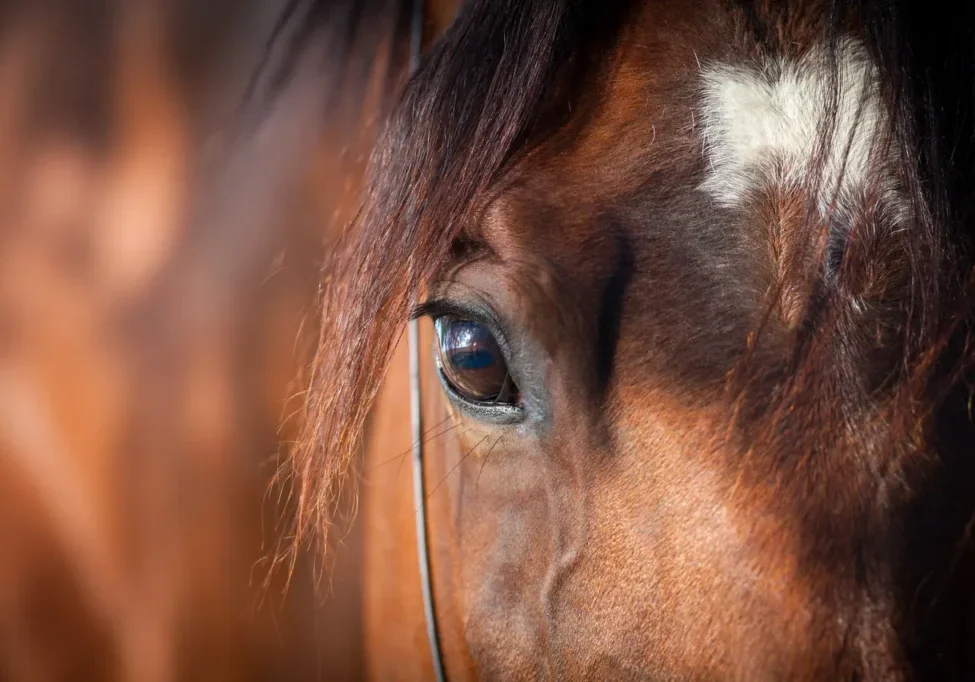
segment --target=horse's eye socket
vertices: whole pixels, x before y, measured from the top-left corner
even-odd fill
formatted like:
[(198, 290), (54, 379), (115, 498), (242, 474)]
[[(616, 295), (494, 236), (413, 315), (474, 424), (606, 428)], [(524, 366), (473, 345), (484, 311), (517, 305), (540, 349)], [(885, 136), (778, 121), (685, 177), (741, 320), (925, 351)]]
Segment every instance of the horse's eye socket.
[(440, 316), (435, 322), (437, 337), (437, 352), (441, 371), (452, 388), (462, 397), (477, 402), (514, 403), (517, 397), (517, 390), (512, 381), (502, 352), (495, 338), (487, 328), (475, 322), (448, 316)]

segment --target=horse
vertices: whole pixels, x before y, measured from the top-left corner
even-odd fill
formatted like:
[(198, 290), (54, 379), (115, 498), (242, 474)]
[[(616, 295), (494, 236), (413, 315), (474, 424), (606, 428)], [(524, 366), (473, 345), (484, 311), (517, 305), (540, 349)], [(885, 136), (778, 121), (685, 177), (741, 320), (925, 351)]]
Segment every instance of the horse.
[[(295, 531), (299, 544), (334, 536), (334, 501), (359, 478), (365, 673), (369, 679), (960, 680), (975, 676), (972, 552), (975, 476), (971, 417), (975, 24), (972, 8), (944, 11), (914, 0), (629, 0), (470, 0), (421, 5), (420, 38), (405, 20), (398, 25), (399, 78), (406, 79), (408, 44), (425, 52), (394, 103), (372, 153), (360, 209), (330, 251), (323, 268), (320, 331), (292, 466), (299, 507)], [(419, 454), (421, 499), (415, 503), (401, 454)]]
[[(0, 679), (11, 682), (357, 679), (361, 674), (359, 595), (352, 536), (328, 570), (333, 592), (326, 607), (314, 591), (324, 569), (309, 551), (296, 558), (284, 602), (285, 575), (268, 571), (294, 509), (284, 488), (269, 489), (296, 429), (291, 415), (300, 403), (299, 376), (312, 348), (319, 269), (332, 232), (352, 218), (361, 174), (392, 83), (396, 15), (350, 4), (294, 13), (302, 31), (275, 28), (288, 2), (72, 2), (6, 3), (0, 10), (0, 471)], [(275, 51), (268, 40), (283, 35), (295, 49)]]

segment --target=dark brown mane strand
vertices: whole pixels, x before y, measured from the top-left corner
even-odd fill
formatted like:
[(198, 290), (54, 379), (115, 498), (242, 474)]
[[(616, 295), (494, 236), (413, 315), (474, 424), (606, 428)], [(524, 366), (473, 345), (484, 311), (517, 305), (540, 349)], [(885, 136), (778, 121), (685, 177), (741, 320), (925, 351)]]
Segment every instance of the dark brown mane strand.
[(361, 437), (365, 419), (401, 331), (427, 277), (439, 268), (456, 236), (477, 208), (472, 202), (495, 181), (511, 157), (521, 150), (556, 75), (583, 47), (601, 41), (618, 29), (628, 3), (606, 10), (597, 1), (493, 0), (467, 3), (409, 85), (372, 160), (371, 183), (362, 215), (353, 225), (326, 271), (320, 346), (313, 370), (303, 434), (294, 454), (303, 512), (298, 530), (298, 540), (327, 526), (331, 501)]

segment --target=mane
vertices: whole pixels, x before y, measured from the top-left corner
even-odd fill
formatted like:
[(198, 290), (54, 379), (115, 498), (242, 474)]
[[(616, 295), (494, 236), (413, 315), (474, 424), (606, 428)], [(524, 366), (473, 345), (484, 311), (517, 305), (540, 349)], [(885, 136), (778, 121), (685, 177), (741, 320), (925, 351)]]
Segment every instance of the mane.
[[(372, 159), (369, 186), (362, 211), (325, 267), (322, 325), (301, 436), (293, 456), (301, 509), (296, 538), (319, 537), (360, 443), (367, 416), (402, 331), (426, 281), (441, 267), (461, 229), (478, 215), (479, 201), (511, 164), (545, 133), (543, 104), (556, 90), (560, 74), (586, 49), (605, 46), (618, 36), (625, 7), (608, 16), (597, 2), (561, 0), (473, 0), (464, 4), (453, 24), (406, 87)], [(893, 112), (892, 143), (911, 157), (903, 163), (904, 185), (918, 225), (908, 241), (910, 309), (905, 316), (901, 367), (903, 432), (909, 432), (919, 420), (919, 401), (926, 407), (945, 397), (971, 365), (967, 347), (971, 269), (972, 203), (975, 199), (972, 94), (956, 85), (973, 82), (971, 17), (945, 25), (915, 2), (819, 2), (834, 65), (842, 32), (852, 24), (860, 27), (866, 47), (878, 67), (886, 101)], [(728, 3), (766, 48), (775, 45), (777, 23), (791, 19), (776, 3), (742, 1)], [(808, 340), (798, 342), (789, 366), (776, 378), (779, 405), (798, 395), (820, 356)], [(810, 291), (810, 327), (825, 321), (841, 296), (835, 289)], [(760, 437), (778, 440), (777, 423)]]
[(303, 430), (293, 457), (299, 484), (298, 542), (329, 527), (331, 509), (359, 443), (367, 415), (391, 357), (392, 351), (426, 280), (441, 265), (461, 228), (476, 212), (475, 199), (495, 181), (540, 121), (540, 109), (555, 77), (581, 45), (605, 31), (605, 23), (591, 20), (609, 15), (595, 1), (493, 0), (465, 3), (444, 39), (436, 44), (406, 88), (371, 161), (370, 184), (362, 211), (326, 266), (319, 352), (314, 362)]

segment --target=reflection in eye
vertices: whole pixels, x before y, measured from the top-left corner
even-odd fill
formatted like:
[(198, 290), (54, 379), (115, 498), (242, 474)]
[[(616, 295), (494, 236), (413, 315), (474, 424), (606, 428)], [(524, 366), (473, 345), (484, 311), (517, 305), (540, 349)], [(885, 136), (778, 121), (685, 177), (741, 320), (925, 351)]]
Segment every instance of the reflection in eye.
[(454, 391), (465, 399), (478, 402), (514, 403), (517, 396), (517, 390), (509, 375), (507, 365), (499, 345), (489, 330), (479, 323), (450, 316), (440, 316), (435, 321), (437, 340), (437, 350), (441, 371)]

